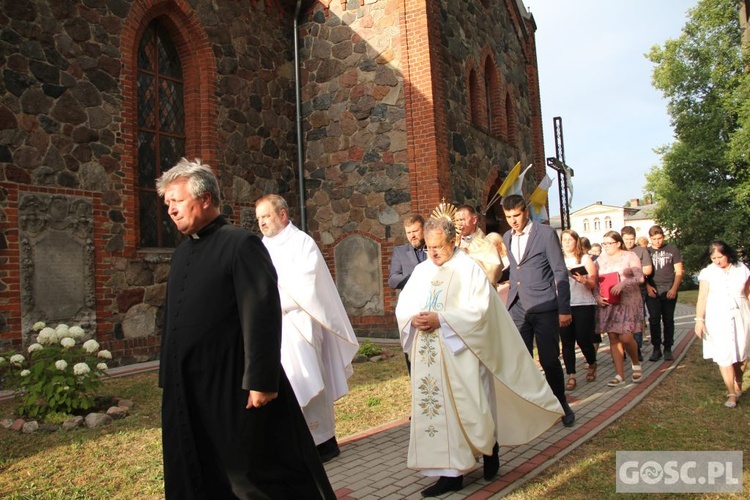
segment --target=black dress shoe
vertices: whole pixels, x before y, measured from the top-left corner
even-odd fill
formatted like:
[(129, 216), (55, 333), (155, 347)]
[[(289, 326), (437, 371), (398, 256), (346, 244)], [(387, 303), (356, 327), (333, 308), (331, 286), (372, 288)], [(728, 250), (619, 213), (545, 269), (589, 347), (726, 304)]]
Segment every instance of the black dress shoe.
[(459, 475), (461, 476), (453, 477), (441, 476), (435, 484), (421, 491), (422, 497), (432, 497), (441, 495), (448, 492), (457, 491), (461, 490), (463, 486), (463, 475)]
[(673, 356), (672, 352), (670, 348), (665, 348), (664, 351), (664, 360), (667, 361), (671, 361), (674, 359)]
[(499, 469), (499, 446), (496, 442), (492, 450), (492, 455), (483, 455), (483, 476), (485, 480), (489, 481), (493, 479), (496, 475)]
[(321, 444), (316, 447), (320, 458), (322, 463), (326, 463), (341, 454), (335, 436)]
[(565, 427), (570, 427), (574, 424), (575, 418), (575, 414), (566, 401), (562, 406), (565, 413), (561, 420)]
[(661, 348), (657, 347), (654, 347), (651, 355), (649, 359), (649, 361), (650, 361), (654, 362), (659, 360), (663, 357), (662, 356)]

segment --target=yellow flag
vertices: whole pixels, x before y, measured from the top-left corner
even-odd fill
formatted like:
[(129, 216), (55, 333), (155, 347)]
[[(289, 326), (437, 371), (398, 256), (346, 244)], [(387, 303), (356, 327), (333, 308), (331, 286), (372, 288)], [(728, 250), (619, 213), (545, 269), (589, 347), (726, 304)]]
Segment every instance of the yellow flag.
[(534, 204), (532, 205), (542, 206), (546, 205), (548, 192), (549, 187), (551, 186), (553, 182), (551, 178), (547, 174), (545, 176), (536, 188), (535, 190), (529, 198), (529, 203)]
[(520, 175), (521, 169), (521, 162), (519, 161), (511, 170), (499, 188), (497, 194), (503, 197), (505, 197), (510, 189), (513, 185)]

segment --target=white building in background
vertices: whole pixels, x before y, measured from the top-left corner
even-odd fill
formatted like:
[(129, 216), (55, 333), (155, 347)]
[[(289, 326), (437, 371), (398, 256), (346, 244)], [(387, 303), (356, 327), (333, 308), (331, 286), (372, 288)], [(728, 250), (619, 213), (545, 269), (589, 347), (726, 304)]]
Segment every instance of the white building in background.
[(570, 216), (571, 228), (581, 236), (585, 236), (593, 243), (601, 243), (604, 234), (611, 230), (620, 231), (622, 227), (628, 225), (634, 227), (638, 237), (643, 236), (648, 237), (648, 229), (654, 225), (653, 214), (656, 204), (639, 205), (640, 200), (632, 199), (627, 207), (606, 205), (599, 201), (573, 212)]

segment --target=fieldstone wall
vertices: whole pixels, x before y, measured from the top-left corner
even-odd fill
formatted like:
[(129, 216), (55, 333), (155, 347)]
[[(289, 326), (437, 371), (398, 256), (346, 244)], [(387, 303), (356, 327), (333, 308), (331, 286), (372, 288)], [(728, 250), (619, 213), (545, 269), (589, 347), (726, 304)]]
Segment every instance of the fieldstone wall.
[[(443, 50), (442, 70), (446, 97), (448, 140), (454, 196), (456, 203), (484, 207), (487, 202), (488, 179), (491, 184), (497, 177), (501, 181), (518, 160), (524, 167), (532, 162), (533, 143), (528, 78), (523, 50), (525, 42), (520, 36), (521, 29), (512, 12), (507, 11), (505, 2), (477, 2), (462, 2), (450, 0), (441, 0), (441, 39)], [(484, 55), (488, 52), (493, 55), (501, 75), (500, 85), (503, 91), (510, 90), (516, 115), (516, 143), (512, 144), (472, 125), (469, 116), (467, 61), (476, 61), (478, 71), (483, 71)]]
[[(138, 218), (134, 168), (137, 149), (132, 142), (135, 81), (128, 79), (123, 65), (138, 43), (126, 45), (127, 34), (154, 10), (171, 25), (192, 21), (188, 40), (180, 40), (180, 29), (170, 31), (177, 46), (206, 39), (210, 61), (202, 66), (216, 68), (211, 74), (200, 74), (200, 88), (186, 90), (186, 117), (198, 107), (191, 97), (214, 102), (215, 115), (192, 117), (197, 127), (186, 128), (188, 157), (213, 157), (210, 164), (218, 171), (224, 200), (223, 213), (236, 223), (242, 211), (264, 193), (277, 192), (287, 196), (294, 205), (295, 147), (291, 16), (277, 3), (224, 0), (66, 0), (1, 0), (0, 9), (0, 252), (0, 344), (20, 344), (21, 320), (19, 269), (23, 253), (19, 236), (19, 201), (21, 192), (87, 199), (93, 222), (92, 239), (96, 285), (95, 308), (98, 340), (125, 362), (152, 360), (158, 352), (165, 286), (171, 251), (137, 247)], [(216, 138), (209, 151), (202, 149), (205, 141), (190, 139), (208, 130)], [(203, 70), (191, 66), (196, 56), (183, 62), (184, 72), (194, 76)]]
[[(349, 261), (340, 261), (339, 250), (332, 253), (328, 247), (356, 232), (379, 248), (381, 241), (401, 232), (399, 220), (411, 211), (407, 151), (407, 137), (404, 101), (404, 79), (401, 73), (402, 37), (399, 26), (399, 2), (391, 0), (373, 0), (359, 6), (358, 2), (319, 4), (310, 13), (309, 21), (303, 24), (302, 72), (308, 226), (324, 254), (334, 259), (338, 286), (342, 289), (342, 278), (346, 279), (344, 301), (356, 327), (365, 325), (360, 319), (377, 315), (382, 326), (393, 323), (390, 313), (384, 318), (383, 275), (387, 270), (390, 253), (370, 251), (357, 254), (357, 259), (368, 257), (367, 267), (374, 270), (379, 283), (349, 279), (355, 266)], [(354, 301), (353, 297), (369, 297)], [(366, 327), (378, 326), (369, 322)]]
[(381, 238), (385, 237), (391, 224), (410, 210), (406, 142), (407, 137), (403, 96), (403, 77), (400, 72), (401, 44), (397, 3), (391, 0), (376, 0), (361, 6), (349, 1), (346, 11), (332, 1), (328, 10), (319, 4), (313, 11), (309, 22), (303, 25), (304, 45), (301, 52), (303, 63), (303, 113), (304, 117), (306, 186), (309, 195), (307, 205), (309, 226), (315, 237), (323, 245), (329, 245), (343, 235), (358, 230)]

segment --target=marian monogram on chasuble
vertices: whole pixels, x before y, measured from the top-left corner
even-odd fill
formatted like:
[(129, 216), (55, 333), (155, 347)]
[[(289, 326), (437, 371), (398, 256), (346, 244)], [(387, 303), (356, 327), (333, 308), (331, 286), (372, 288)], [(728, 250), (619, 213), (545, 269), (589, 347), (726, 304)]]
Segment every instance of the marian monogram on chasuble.
[[(417, 404), (422, 416), (427, 419), (428, 424), (422, 431), (432, 439), (444, 429), (444, 423), (432, 422), (436, 419), (444, 420), (444, 402), (445, 392), (443, 387), (445, 383), (442, 364), (440, 357), (442, 348), (438, 331), (419, 332), (416, 347), (417, 353), (420, 359), (420, 369), (417, 375), (419, 396)], [(432, 280), (429, 292), (422, 307), (422, 311), (437, 312), (444, 311), (446, 306), (447, 288), (450, 279)], [(438, 273), (447, 271), (447, 269), (440, 269)]]

